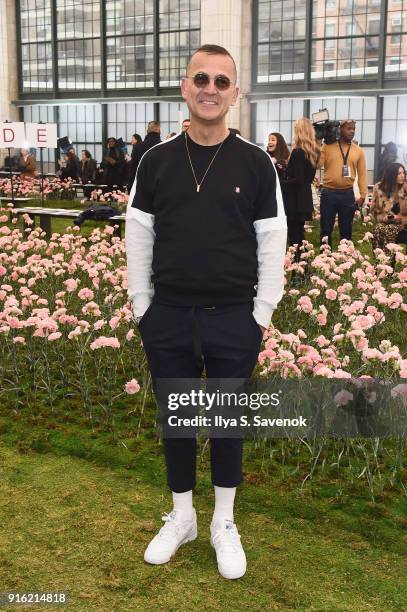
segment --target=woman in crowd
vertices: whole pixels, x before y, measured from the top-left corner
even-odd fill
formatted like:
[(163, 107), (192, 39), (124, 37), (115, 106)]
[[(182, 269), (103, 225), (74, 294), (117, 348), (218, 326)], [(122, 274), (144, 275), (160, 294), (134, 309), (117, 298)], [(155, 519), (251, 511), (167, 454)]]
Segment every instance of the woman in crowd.
[(75, 153), (74, 149), (70, 149), (66, 154), (62, 163), (59, 159), (60, 164), (64, 164), (61, 168), (58, 174), (61, 180), (65, 180), (69, 179), (78, 180), (80, 175), (80, 165), (77, 157)]
[(94, 183), (96, 172), (97, 166), (96, 162), (92, 157), (90, 152), (86, 149), (81, 151), (80, 172), (80, 176), (82, 183)]
[(386, 168), (392, 163), (396, 162), (398, 155), (398, 149), (396, 143), (389, 141), (384, 147), (379, 159), (376, 180), (380, 182), (383, 178)]
[[(80, 178), (83, 184), (90, 183), (95, 183), (97, 167), (96, 161), (92, 157), (90, 152), (86, 149), (81, 151), (80, 172)], [(84, 193), (85, 197), (89, 198), (92, 191), (94, 187), (84, 187)]]
[(271, 157), (277, 171), (278, 177), (279, 175), (280, 182), (284, 179), (286, 168), (290, 153), (289, 149), (284, 138), (281, 134), (276, 132), (269, 133), (268, 140), (267, 151)]
[(291, 154), (286, 169), (286, 175), (282, 181), (284, 205), (287, 219), (289, 246), (297, 244), (296, 261), (300, 259), (300, 250), (304, 237), (304, 225), (306, 220), (311, 220), (314, 208), (311, 186), (315, 177), (320, 150), (316, 140), (314, 128), (309, 118), (304, 117), (297, 120), (294, 127), (294, 141)]
[(374, 185), (372, 199), (370, 206), (371, 213), (376, 223), (373, 233), (372, 244), (373, 248), (380, 248), (386, 251), (386, 245), (389, 243), (407, 243), (407, 191), (406, 174), (404, 166), (399, 163), (391, 163), (386, 167), (382, 180)]
[(111, 137), (107, 140), (105, 153), (103, 160), (104, 180), (107, 186), (108, 191), (112, 191), (113, 188), (122, 189), (125, 179), (125, 175), (126, 165), (124, 153), (121, 149), (119, 143), (115, 138)]
[(30, 179), (34, 178), (36, 174), (36, 161), (34, 156), (30, 154), (27, 149), (22, 148), (20, 151), (19, 167), (20, 173), (20, 178), (25, 179), (29, 178)]

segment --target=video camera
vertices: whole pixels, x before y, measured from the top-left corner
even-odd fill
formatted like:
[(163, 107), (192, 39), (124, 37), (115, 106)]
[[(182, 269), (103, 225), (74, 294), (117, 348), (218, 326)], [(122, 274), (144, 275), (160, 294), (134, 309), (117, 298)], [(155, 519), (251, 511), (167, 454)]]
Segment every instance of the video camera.
[(327, 109), (323, 109), (318, 112), (312, 114), (313, 126), (315, 130), (316, 138), (321, 141), (327, 144), (331, 144), (339, 140), (340, 134), (340, 121), (329, 121), (329, 113)]

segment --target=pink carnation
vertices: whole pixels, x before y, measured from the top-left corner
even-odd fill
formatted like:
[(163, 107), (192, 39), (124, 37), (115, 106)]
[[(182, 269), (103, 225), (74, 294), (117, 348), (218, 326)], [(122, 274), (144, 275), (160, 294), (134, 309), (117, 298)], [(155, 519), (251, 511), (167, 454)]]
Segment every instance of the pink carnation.
[(331, 289), (327, 289), (325, 293), (325, 295), (327, 299), (332, 301), (336, 299), (337, 295), (337, 293), (335, 290)]
[(128, 382), (125, 385), (125, 390), (127, 394), (134, 394), (139, 392), (140, 388), (140, 386), (137, 380), (133, 378)]
[(92, 350), (96, 350), (100, 348), (106, 347), (115, 348), (120, 348), (120, 344), (119, 340), (115, 337), (107, 337), (101, 336), (93, 342), (91, 343), (90, 348)]

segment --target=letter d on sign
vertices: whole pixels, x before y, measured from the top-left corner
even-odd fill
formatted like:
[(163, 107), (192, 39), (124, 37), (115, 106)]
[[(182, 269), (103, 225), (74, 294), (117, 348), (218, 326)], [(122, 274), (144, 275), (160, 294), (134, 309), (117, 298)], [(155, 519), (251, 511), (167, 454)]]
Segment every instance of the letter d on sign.
[(25, 140), (25, 136), (24, 123), (20, 122), (11, 122), (9, 123), (0, 123), (0, 148), (19, 148), (24, 147)]

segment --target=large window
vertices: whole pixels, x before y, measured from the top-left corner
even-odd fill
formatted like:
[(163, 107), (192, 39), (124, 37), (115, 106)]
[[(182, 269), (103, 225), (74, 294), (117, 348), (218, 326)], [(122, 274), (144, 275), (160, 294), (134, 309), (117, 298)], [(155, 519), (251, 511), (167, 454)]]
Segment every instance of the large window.
[(107, 59), (107, 88), (124, 88), (152, 87), (154, 83), (153, 42), (154, 19), (153, 12), (153, 0), (112, 0), (106, 4), (106, 21), (107, 47), (106, 51)]
[(22, 92), (34, 92), (40, 90), (53, 89), (52, 66), (51, 39), (51, 4), (50, 0), (20, 0), (21, 51)]
[(257, 31), (258, 37), (257, 60), (257, 83), (263, 83), (278, 81), (286, 81), (304, 79), (305, 36), (306, 26), (306, 0), (258, 0), (258, 27)]
[(138, 133), (144, 138), (146, 131), (147, 123), (154, 119), (154, 103), (142, 103), (134, 104), (116, 103), (118, 104), (109, 103), (107, 106), (107, 138), (112, 136), (116, 138), (122, 138), (124, 142), (130, 142), (132, 133)]
[(368, 77), (377, 78), (379, 55), (380, 7), (380, 0), (338, 0), (334, 2), (327, 2), (320, 0), (313, 0), (312, 33), (312, 56), (311, 79), (318, 80), (337, 79), (359, 79)]
[(101, 145), (102, 135), (102, 113), (100, 104), (91, 104), (87, 105), (77, 104), (59, 106), (58, 117), (59, 115), (58, 134), (59, 137), (67, 136), (74, 145), (79, 157), (81, 149), (88, 149), (97, 161), (101, 161), (102, 149)]
[(388, 5), (386, 42), (386, 62), (385, 71), (386, 77), (407, 77), (407, 0), (401, 0), (397, 2), (393, 0), (389, 0)]
[(398, 145), (399, 153), (399, 158), (405, 165), (407, 161), (407, 96), (385, 96), (383, 103), (383, 115), (382, 136), (381, 141), (383, 145), (391, 141)]
[(200, 0), (159, 0), (160, 9), (159, 16), (159, 82), (161, 86), (178, 86), (181, 78), (185, 73), (189, 57), (199, 46), (200, 36)]
[(281, 133), (288, 145), (291, 145), (293, 138), (293, 126), (297, 118), (304, 116), (304, 101), (301, 99), (274, 99), (269, 101), (264, 101), (256, 103), (256, 133), (255, 140), (258, 145), (265, 148), (267, 143), (269, 132), (275, 132)]
[[(16, 0), (17, 15), (21, 32), (22, 80), (21, 93), (51, 90), (69, 91), (98, 90), (106, 88), (110, 90), (131, 90), (158, 87), (179, 87), (180, 79), (184, 74), (189, 57), (200, 45), (200, 0)], [(54, 14), (56, 23), (52, 23)]]
[(100, 28), (100, 5), (99, 0), (56, 0), (57, 24), (57, 45), (59, 88), (63, 90), (91, 89), (100, 88), (101, 84)]

